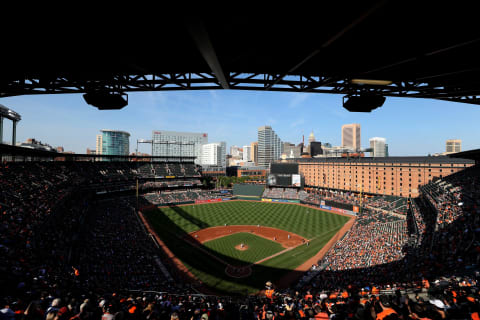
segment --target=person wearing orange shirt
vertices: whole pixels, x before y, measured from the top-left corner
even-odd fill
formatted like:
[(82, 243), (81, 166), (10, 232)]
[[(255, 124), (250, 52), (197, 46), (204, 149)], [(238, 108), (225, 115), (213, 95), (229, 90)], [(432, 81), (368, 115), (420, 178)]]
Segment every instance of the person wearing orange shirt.
[(265, 296), (271, 300), (273, 300), (273, 296), (275, 291), (273, 288), (273, 286), (272, 282), (268, 281), (267, 281), (265, 285), (266, 290), (265, 291)]
[(386, 318), (391, 315), (398, 315), (394, 309), (390, 308), (390, 306), (388, 300), (386, 296), (382, 295), (378, 301), (377, 300), (375, 310), (378, 306), (381, 310), (382, 311), (376, 314), (376, 319), (378, 320), (382, 320)]
[(311, 295), (310, 291), (307, 291), (306, 296), (305, 294), (304, 298), (307, 302), (309, 300), (313, 300), (313, 296)]

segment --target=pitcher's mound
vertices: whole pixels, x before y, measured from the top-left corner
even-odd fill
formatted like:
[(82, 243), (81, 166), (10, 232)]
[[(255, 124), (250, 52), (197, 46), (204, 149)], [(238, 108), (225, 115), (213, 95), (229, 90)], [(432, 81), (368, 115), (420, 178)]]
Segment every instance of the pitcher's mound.
[(242, 251), (248, 250), (248, 245), (245, 245), (244, 243), (243, 247), (240, 243), (239, 245), (235, 246), (235, 249)]

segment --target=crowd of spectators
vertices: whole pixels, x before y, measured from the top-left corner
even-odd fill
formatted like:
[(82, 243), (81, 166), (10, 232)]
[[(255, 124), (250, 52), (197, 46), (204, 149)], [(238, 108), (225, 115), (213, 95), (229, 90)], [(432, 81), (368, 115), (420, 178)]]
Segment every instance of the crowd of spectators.
[[(92, 183), (109, 183), (136, 176), (129, 164), (33, 163), (4, 163), (0, 165), (0, 253), (2, 260), (0, 267), (0, 320), (98, 320), (215, 319), (306, 319), (314, 318), (335, 319), (479, 319), (478, 269), (480, 244), (477, 238), (480, 231), (480, 170), (475, 166), (421, 187), (422, 195), (413, 201), (405, 219), (367, 208), (360, 212), (352, 228), (295, 287), (277, 291), (268, 298), (261, 295), (237, 298), (195, 295), (193, 288), (181, 282), (173, 269), (144, 229), (133, 209), (135, 197), (100, 200), (85, 187)], [(185, 190), (181, 192), (163, 192), (152, 194), (156, 197), (183, 197), (190, 199), (211, 199), (224, 193), (216, 191)], [(355, 195), (317, 195), (312, 198), (355, 202)], [(179, 165), (169, 169), (176, 173), (183, 168)], [(414, 245), (410, 244), (412, 237), (416, 239)]]
[(112, 290), (119, 290), (123, 288), (136, 289), (167, 289), (169, 275), (159, 257), (159, 252), (141, 224), (138, 220), (135, 210), (133, 197), (128, 198), (116, 198), (115, 201), (109, 200), (98, 201), (90, 211), (85, 222), (75, 254), (75, 266), (81, 273), (81, 281), (92, 288), (108, 288)]
[(355, 205), (370, 209), (403, 215), (407, 215), (407, 199), (400, 197), (382, 195), (380, 196), (373, 196), (364, 194), (362, 195), (356, 193), (331, 190), (310, 190), (302, 200), (308, 203), (319, 205), (322, 200), (330, 200), (338, 203)]
[(233, 196), (230, 190), (216, 190), (212, 191), (199, 189), (189, 189), (187, 190), (182, 190), (158, 191), (144, 194), (143, 197), (150, 203), (156, 205), (174, 204), (190, 202), (200, 200), (208, 200), (225, 198), (229, 198), (233, 197)]
[(334, 271), (364, 268), (394, 262), (402, 259), (405, 255), (402, 249), (408, 239), (406, 220), (402, 219), (380, 212), (376, 212), (367, 210), (363, 210), (358, 216), (354, 224), (346, 236), (339, 240), (335, 245), (327, 254), (320, 263), (328, 271)]
[(34, 320), (55, 319), (63, 320), (74, 319), (94, 320), (99, 319), (152, 320), (174, 319), (189, 320), (213, 319), (217, 320), (240, 319), (274, 319), (281, 320), (300, 319), (304, 320), (315, 319), (477, 319), (479, 310), (479, 294), (477, 278), (441, 278), (409, 291), (402, 285), (393, 287), (387, 292), (374, 287), (361, 288), (353, 286), (331, 290), (316, 289), (302, 290), (288, 290), (273, 292), (269, 298), (261, 295), (241, 298), (176, 294), (161, 292), (122, 292), (106, 293), (88, 292), (79, 296), (71, 292), (50, 294), (46, 291), (39, 294), (32, 294), (28, 300), (10, 298), (3, 302), (4, 307), (1, 311), (6, 319), (30, 319)]
[(299, 190), (298, 188), (288, 188), (272, 187), (268, 187), (270, 188), (265, 188), (265, 189), (262, 195), (263, 198), (279, 199), (300, 200), (304, 200), (308, 196), (307, 192), (303, 190)]

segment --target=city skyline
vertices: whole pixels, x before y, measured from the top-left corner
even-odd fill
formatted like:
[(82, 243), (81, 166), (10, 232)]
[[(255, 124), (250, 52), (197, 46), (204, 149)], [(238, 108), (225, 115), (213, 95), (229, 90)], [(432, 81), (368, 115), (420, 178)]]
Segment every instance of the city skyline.
[[(17, 142), (32, 138), (79, 153), (85, 153), (86, 148), (95, 149), (95, 138), (99, 130), (106, 127), (131, 133), (130, 144), (132, 153), (137, 139), (150, 139), (152, 130), (164, 130), (194, 132), (208, 132), (210, 141), (226, 141), (228, 147), (232, 145), (245, 146), (257, 140), (257, 130), (259, 126), (270, 125), (282, 140), (297, 144), (313, 130), (317, 141), (341, 146), (341, 125), (351, 123), (360, 123), (362, 128), (361, 147), (369, 147), (369, 138), (378, 136), (385, 137), (389, 145), (389, 154), (393, 156), (410, 155), (424, 155), (444, 152), (446, 139), (462, 139), (462, 150), (479, 149), (480, 128), (475, 124), (480, 114), (480, 109), (472, 105), (425, 99), (388, 98), (383, 107), (366, 114), (350, 113), (342, 108), (340, 95), (262, 92), (226, 90), (222, 91), (129, 93), (129, 106), (122, 110), (112, 111), (99, 111), (85, 104), (81, 95), (24, 96), (3, 98), (0, 102), (21, 114), (23, 119), (17, 125)], [(4, 141), (10, 141), (11, 123), (4, 122)], [(139, 151), (149, 153), (148, 146), (140, 146)]]

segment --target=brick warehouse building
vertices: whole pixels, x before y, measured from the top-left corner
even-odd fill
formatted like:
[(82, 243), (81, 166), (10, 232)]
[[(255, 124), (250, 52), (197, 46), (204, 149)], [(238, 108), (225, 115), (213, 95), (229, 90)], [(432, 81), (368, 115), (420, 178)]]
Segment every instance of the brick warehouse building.
[(415, 197), (419, 195), (418, 187), (431, 181), (435, 177), (444, 177), (475, 164), (473, 160), (461, 159), (439, 156), (440, 157), (405, 157), (365, 158), (303, 158), (292, 160), (299, 164), (299, 173), (305, 177), (305, 186), (325, 188), (339, 190), (360, 192), (376, 194)]

